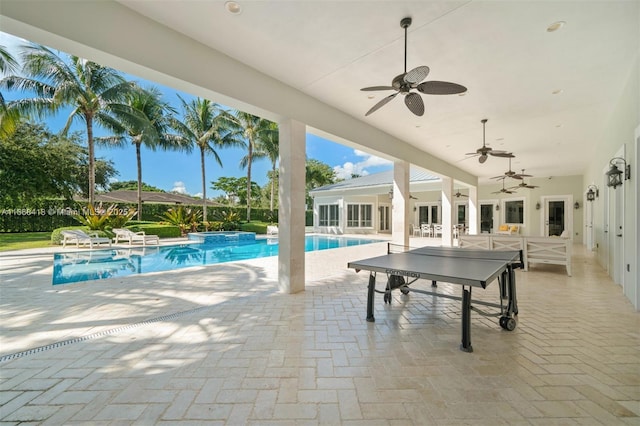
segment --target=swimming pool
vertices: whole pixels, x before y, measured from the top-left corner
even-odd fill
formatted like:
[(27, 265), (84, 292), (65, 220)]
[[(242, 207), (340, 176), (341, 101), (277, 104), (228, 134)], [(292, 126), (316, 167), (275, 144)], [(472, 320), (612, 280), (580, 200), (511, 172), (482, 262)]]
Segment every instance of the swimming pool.
[[(130, 275), (171, 270), (190, 267), (272, 256), (278, 255), (278, 238), (266, 238), (253, 241), (231, 241), (223, 243), (188, 243), (176, 245), (160, 246), (129, 247), (120, 249), (107, 249), (55, 254), (53, 265), (53, 285), (126, 276)], [(375, 239), (318, 235), (306, 235), (305, 240), (305, 251), (314, 251), (381, 242)]]

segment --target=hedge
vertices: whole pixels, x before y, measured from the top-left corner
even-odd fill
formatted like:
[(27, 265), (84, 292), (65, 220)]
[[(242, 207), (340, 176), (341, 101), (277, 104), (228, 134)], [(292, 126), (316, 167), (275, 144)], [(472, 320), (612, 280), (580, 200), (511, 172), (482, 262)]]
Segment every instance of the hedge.
[[(79, 213), (86, 204), (58, 199), (48, 199), (35, 202), (28, 206), (11, 207), (7, 206), (0, 206), (0, 232), (51, 232), (57, 228), (72, 227), (80, 224), (73, 217), (74, 210)], [(142, 222), (131, 221), (127, 224), (157, 223), (165, 212), (177, 205), (159, 204), (144, 204)], [(252, 221), (271, 223), (277, 223), (278, 209), (274, 210), (273, 215), (268, 208), (252, 208)], [(217, 216), (217, 212), (228, 211), (237, 212), (242, 220), (246, 220), (246, 207), (217, 206), (207, 208), (207, 219), (212, 220)], [(313, 212), (309, 210), (305, 215), (305, 223), (307, 227), (313, 225)], [(133, 204), (124, 204), (120, 203), (119, 208), (138, 208)], [(192, 205), (196, 208), (201, 209), (202, 205)]]
[(143, 231), (147, 235), (156, 235), (160, 238), (176, 238), (181, 236), (180, 230), (178, 226), (166, 224), (152, 223), (147, 224), (141, 224), (127, 225), (126, 228), (131, 230), (134, 232), (138, 232)]

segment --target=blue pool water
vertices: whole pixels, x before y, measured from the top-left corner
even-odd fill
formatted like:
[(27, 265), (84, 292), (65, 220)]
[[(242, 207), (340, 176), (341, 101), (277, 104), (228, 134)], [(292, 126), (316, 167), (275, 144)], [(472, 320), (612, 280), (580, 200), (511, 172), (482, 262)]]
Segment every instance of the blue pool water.
[[(224, 243), (194, 243), (166, 246), (152, 246), (117, 249), (107, 249), (55, 254), (53, 268), (53, 285), (116, 277), (152, 272), (164, 271), (196, 266), (273, 256), (278, 254), (278, 238), (269, 238), (244, 241), (228, 241)], [(305, 252), (381, 242), (375, 239), (313, 235), (305, 236)]]

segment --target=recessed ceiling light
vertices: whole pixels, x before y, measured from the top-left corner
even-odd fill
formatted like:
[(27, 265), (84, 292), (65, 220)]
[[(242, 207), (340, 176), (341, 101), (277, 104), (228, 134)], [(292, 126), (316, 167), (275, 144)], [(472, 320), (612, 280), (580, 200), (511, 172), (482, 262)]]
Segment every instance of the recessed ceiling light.
[(505, 139), (502, 137), (498, 138), (496, 138), (496, 141), (501, 141)]
[(566, 23), (565, 21), (558, 21), (553, 23), (547, 27), (547, 32), (553, 32), (557, 31), (563, 27)]
[(375, 97), (375, 95), (368, 95), (368, 99), (374, 99)]
[(226, 2), (225, 3), (225, 9), (230, 13), (236, 15), (241, 13), (242, 11), (240, 4), (235, 1), (228, 1)]
[(466, 92), (467, 91), (463, 92), (457, 95), (460, 96), (466, 96)]
[(556, 128), (561, 128), (562, 126), (562, 124), (558, 124), (557, 123)]
[(421, 125), (417, 125), (414, 127), (419, 128), (421, 127)]
[(555, 95), (558, 94), (562, 93), (563, 90), (561, 89), (555, 89), (557, 90), (553, 90), (552, 93), (553, 94)]

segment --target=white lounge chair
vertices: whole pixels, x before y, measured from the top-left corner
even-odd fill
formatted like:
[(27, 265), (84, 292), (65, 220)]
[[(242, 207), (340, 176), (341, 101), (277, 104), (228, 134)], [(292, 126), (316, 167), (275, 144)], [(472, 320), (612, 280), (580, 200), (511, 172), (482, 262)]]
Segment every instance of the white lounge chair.
[(93, 248), (93, 245), (107, 244), (111, 247), (111, 239), (104, 237), (99, 237), (97, 232), (93, 232), (88, 234), (81, 230), (65, 230), (61, 231), (62, 239), (62, 243), (63, 247), (66, 247), (67, 243), (71, 244), (75, 243), (77, 248), (79, 248), (81, 243), (84, 246), (89, 245), (90, 248)]
[(267, 228), (267, 232), (266, 230), (267, 235), (277, 235), (278, 233), (278, 226), (272, 226), (268, 225)]
[(120, 242), (126, 242), (130, 245), (141, 243), (142, 245), (153, 244), (159, 244), (159, 237), (156, 235), (146, 235), (145, 231), (134, 232), (128, 229), (120, 228), (115, 228), (111, 230), (115, 233), (114, 244), (118, 244)]

